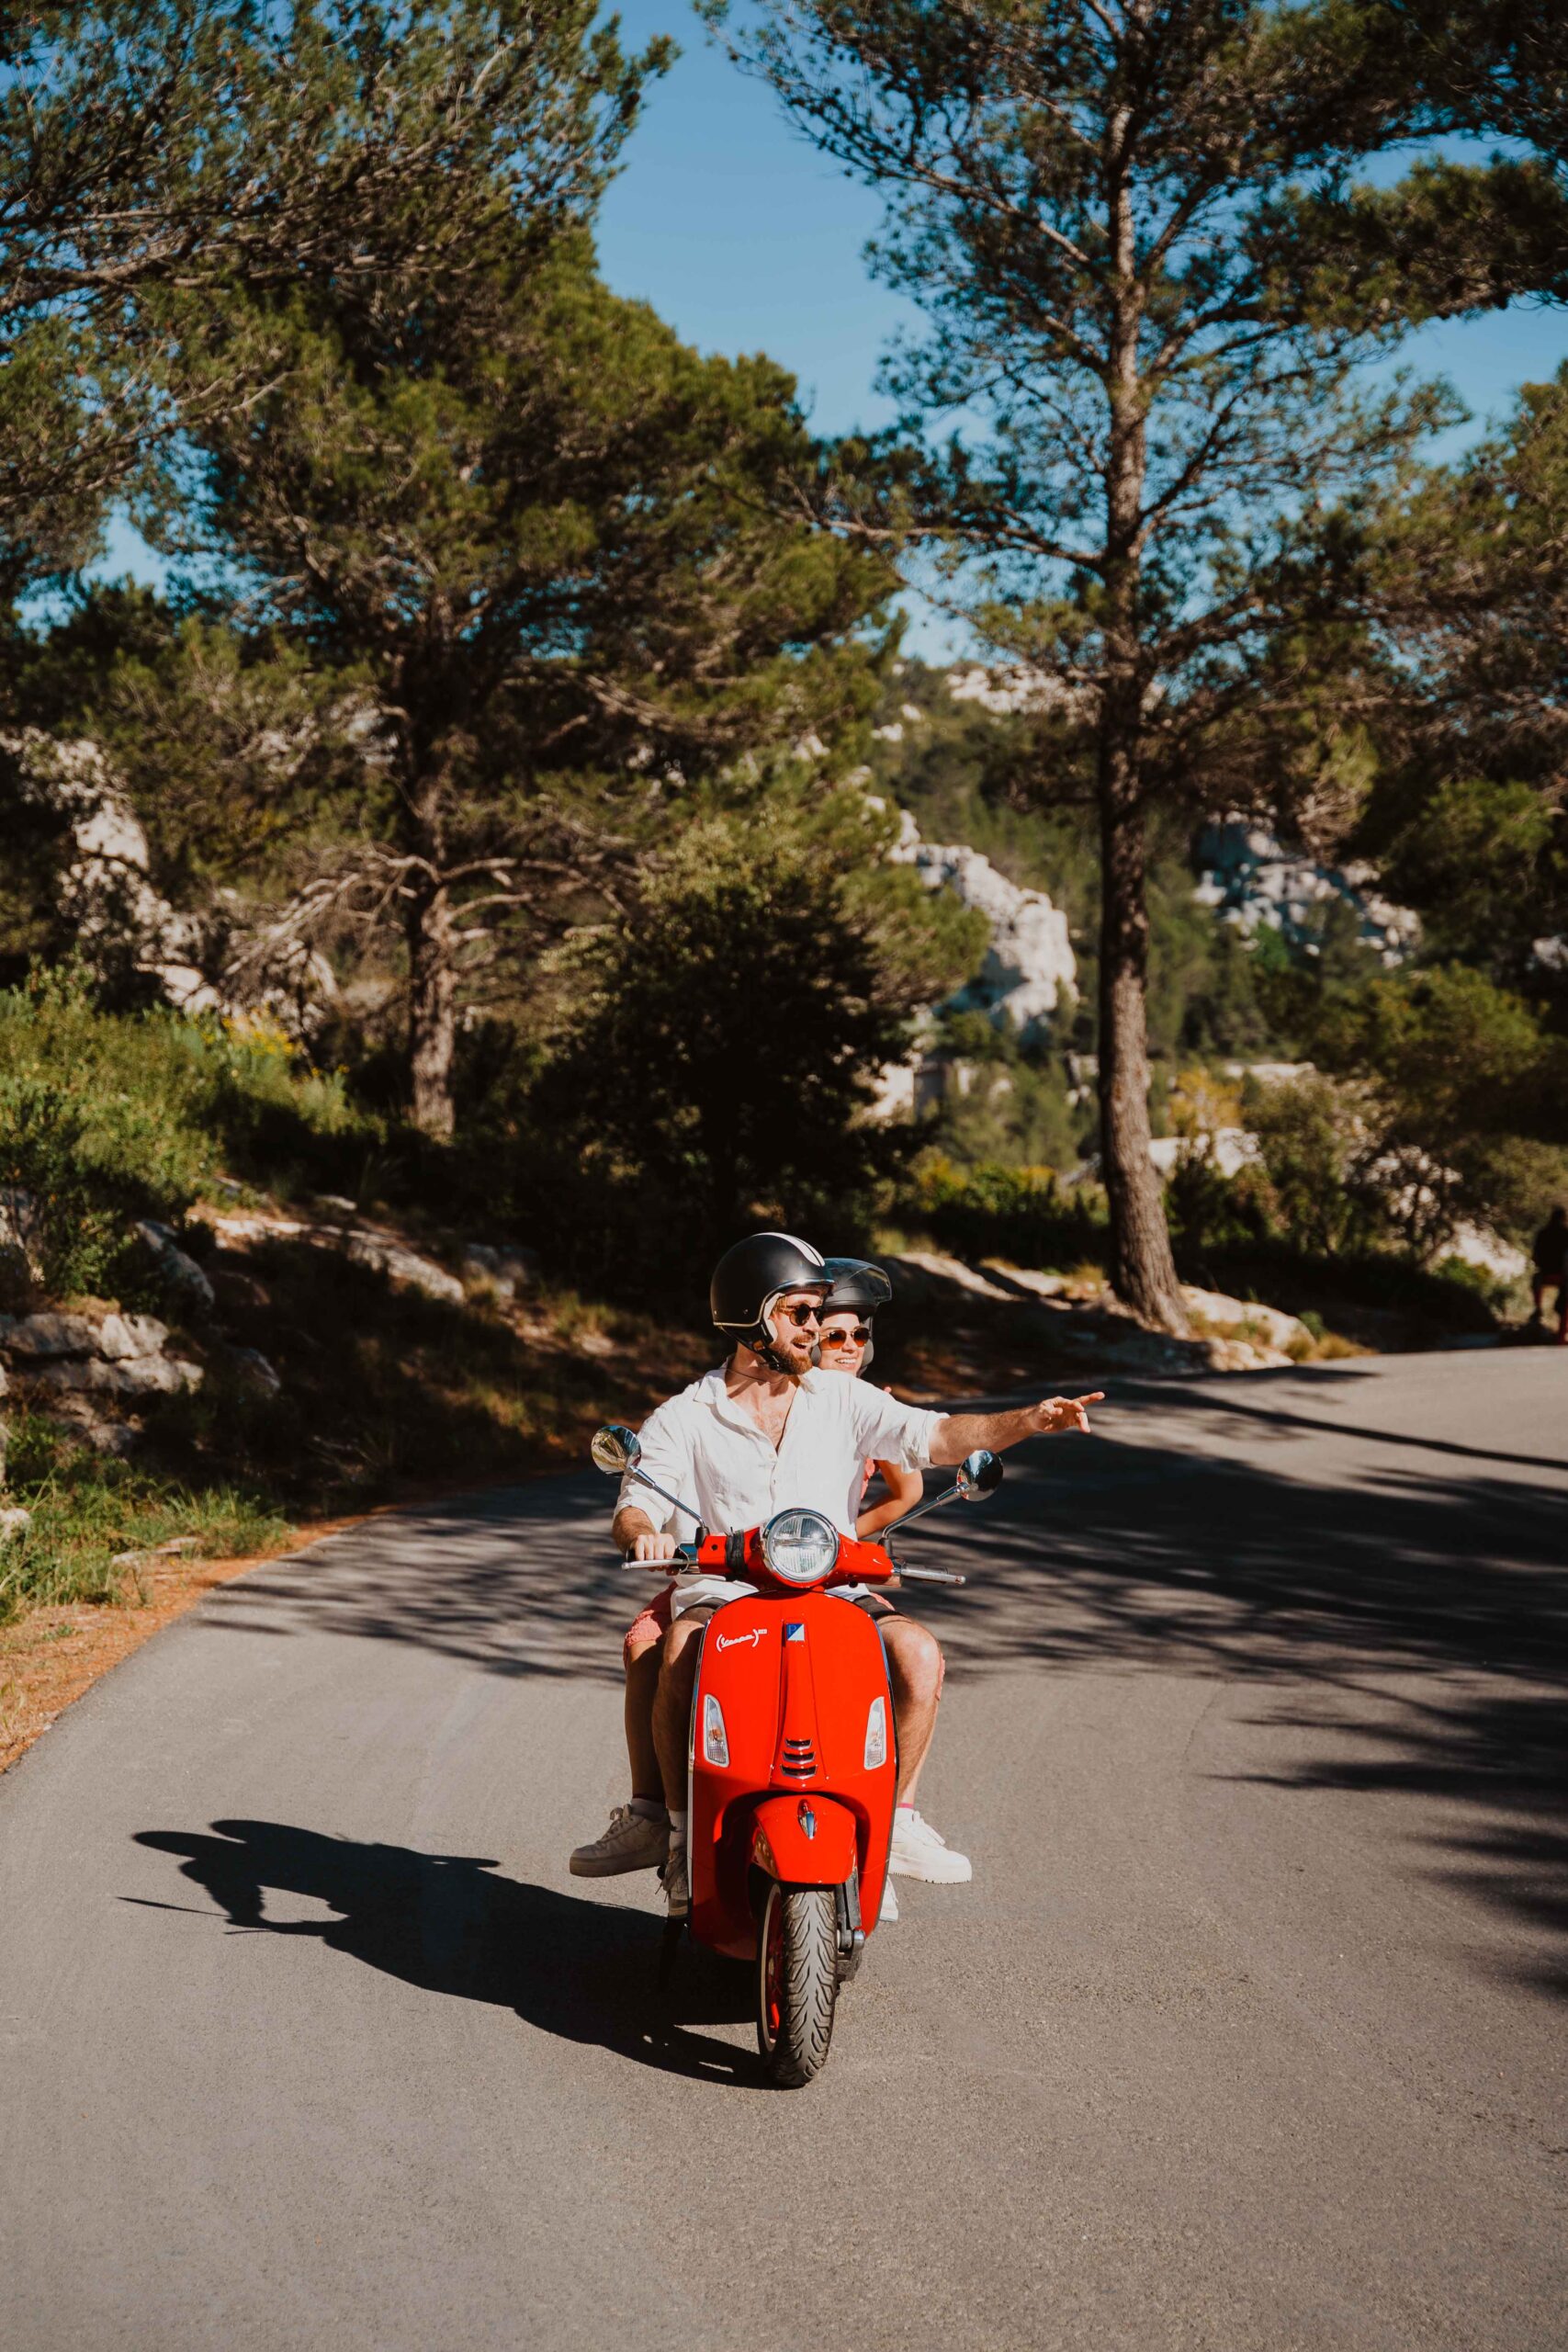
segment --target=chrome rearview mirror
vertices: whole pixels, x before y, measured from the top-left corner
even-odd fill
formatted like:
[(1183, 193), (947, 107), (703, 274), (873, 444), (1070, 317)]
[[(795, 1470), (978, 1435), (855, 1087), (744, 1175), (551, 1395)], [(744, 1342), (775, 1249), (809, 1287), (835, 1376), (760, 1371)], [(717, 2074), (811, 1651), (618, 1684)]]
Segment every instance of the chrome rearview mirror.
[(881, 1531), (880, 1541), (885, 1546), (893, 1536), (914, 1521), (953, 1499), (976, 1500), (995, 1490), (1003, 1476), (1003, 1465), (998, 1456), (987, 1450), (977, 1450), (970, 1453), (957, 1468), (953, 1485), (918, 1504), (899, 1521)]
[(652, 1479), (640, 1466), (642, 1450), (638, 1435), (625, 1425), (601, 1426), (591, 1441), (590, 1452), (596, 1467), (610, 1476), (631, 1476), (695, 1522), (699, 1541), (706, 1537), (707, 1530), (697, 1510)]
[(595, 1466), (607, 1475), (620, 1476), (636, 1467), (641, 1453), (640, 1441), (633, 1430), (622, 1425), (606, 1425), (597, 1430), (591, 1442), (591, 1454)]
[(979, 1500), (996, 1490), (1004, 1475), (1004, 1465), (999, 1456), (989, 1451), (982, 1449), (971, 1453), (958, 1467), (954, 1482), (959, 1498), (967, 1502)]

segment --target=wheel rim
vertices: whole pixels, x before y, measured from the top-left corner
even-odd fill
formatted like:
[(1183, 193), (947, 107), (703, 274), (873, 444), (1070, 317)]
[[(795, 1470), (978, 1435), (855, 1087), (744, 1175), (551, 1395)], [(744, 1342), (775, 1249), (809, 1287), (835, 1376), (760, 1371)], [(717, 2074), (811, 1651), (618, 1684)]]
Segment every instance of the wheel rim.
[(784, 1906), (776, 1882), (771, 1888), (764, 1915), (761, 1973), (761, 2021), (766, 2051), (773, 2052), (782, 2024), (784, 1957)]

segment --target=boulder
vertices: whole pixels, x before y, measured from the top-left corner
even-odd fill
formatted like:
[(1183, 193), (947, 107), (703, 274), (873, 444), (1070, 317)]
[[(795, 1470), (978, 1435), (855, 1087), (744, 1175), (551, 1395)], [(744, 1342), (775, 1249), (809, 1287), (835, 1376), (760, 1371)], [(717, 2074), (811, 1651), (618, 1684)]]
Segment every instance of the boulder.
[(1244, 1337), (1244, 1341), (1279, 1354), (1293, 1342), (1311, 1339), (1305, 1326), (1295, 1317), (1279, 1309), (1183, 1284), (1182, 1296), (1190, 1313), (1210, 1324), (1229, 1327), (1250, 1326)]
[(99, 1317), (44, 1310), (26, 1317), (0, 1317), (0, 1351), (27, 1364), (60, 1358), (94, 1355), (112, 1362), (158, 1354), (168, 1336), (167, 1327), (152, 1317), (112, 1313)]
[(22, 1317), (0, 1317), (0, 1351), (26, 1364), (61, 1357), (97, 1353), (100, 1322), (85, 1315), (47, 1311)]
[(476, 1242), (468, 1244), (463, 1250), (461, 1261), (465, 1280), (475, 1284), (487, 1284), (504, 1300), (511, 1300), (520, 1291), (530, 1287), (536, 1282), (541, 1265), (536, 1252), (513, 1244), (489, 1245)]
[(128, 1397), (170, 1395), (197, 1389), (205, 1377), (201, 1367), (186, 1360), (157, 1355), (111, 1363), (96, 1358), (60, 1360), (47, 1363), (37, 1375), (40, 1385), (62, 1391)]
[(24, 1508), (17, 1506), (0, 1508), (0, 1549), (21, 1537), (31, 1524), (31, 1513)]
[(136, 1222), (133, 1230), (152, 1255), (162, 1282), (186, 1312), (201, 1317), (210, 1313), (216, 1302), (212, 1285), (203, 1268), (178, 1245), (170, 1227), (149, 1219)]
[(383, 1274), (390, 1281), (420, 1290), (427, 1295), (454, 1304), (463, 1304), (465, 1294), (462, 1282), (434, 1262), (400, 1244), (366, 1232), (350, 1233), (344, 1247), (349, 1260)]
[(254, 1395), (274, 1396), (282, 1392), (282, 1380), (275, 1366), (261, 1351), (252, 1348), (238, 1347), (229, 1351), (225, 1365), (241, 1387)]
[(51, 1400), (51, 1413), (85, 1444), (96, 1453), (121, 1459), (132, 1453), (140, 1442), (141, 1431), (133, 1424), (106, 1418), (98, 1412), (86, 1395), (62, 1393)]
[(168, 1327), (150, 1315), (114, 1315), (105, 1317), (98, 1327), (96, 1354), (110, 1362), (139, 1359), (160, 1354), (169, 1335)]

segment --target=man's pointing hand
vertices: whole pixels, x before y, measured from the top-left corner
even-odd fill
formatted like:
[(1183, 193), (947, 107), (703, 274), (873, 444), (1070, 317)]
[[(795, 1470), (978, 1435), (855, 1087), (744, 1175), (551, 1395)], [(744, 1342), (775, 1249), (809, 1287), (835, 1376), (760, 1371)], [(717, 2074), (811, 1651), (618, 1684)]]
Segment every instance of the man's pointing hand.
[(1056, 1397), (1043, 1401), (1033, 1409), (1037, 1432), (1047, 1435), (1077, 1430), (1089, 1434), (1090, 1427), (1087, 1408), (1102, 1400), (1104, 1392), (1092, 1392), (1074, 1398)]

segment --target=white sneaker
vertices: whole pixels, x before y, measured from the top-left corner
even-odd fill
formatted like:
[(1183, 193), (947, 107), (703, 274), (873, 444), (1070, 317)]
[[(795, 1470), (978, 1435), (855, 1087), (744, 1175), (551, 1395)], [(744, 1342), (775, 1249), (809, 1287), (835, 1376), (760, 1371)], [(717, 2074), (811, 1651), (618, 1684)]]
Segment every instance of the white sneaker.
[(936, 1883), (967, 1883), (973, 1875), (970, 1859), (949, 1849), (942, 1835), (924, 1821), (919, 1812), (901, 1807), (896, 1813), (889, 1863), (889, 1871)]
[(899, 1909), (890, 1874), (885, 1880), (878, 1917), (879, 1923), (897, 1922), (899, 1917)]
[(690, 1906), (686, 1846), (684, 1840), (671, 1836), (667, 1858), (660, 1873), (660, 1883), (667, 1900), (668, 1915), (671, 1919), (682, 1919), (687, 1916)]
[(573, 1850), (569, 1864), (571, 1874), (590, 1877), (616, 1874), (649, 1868), (663, 1868), (670, 1835), (668, 1821), (650, 1819), (626, 1804), (614, 1809), (607, 1829), (598, 1838)]

